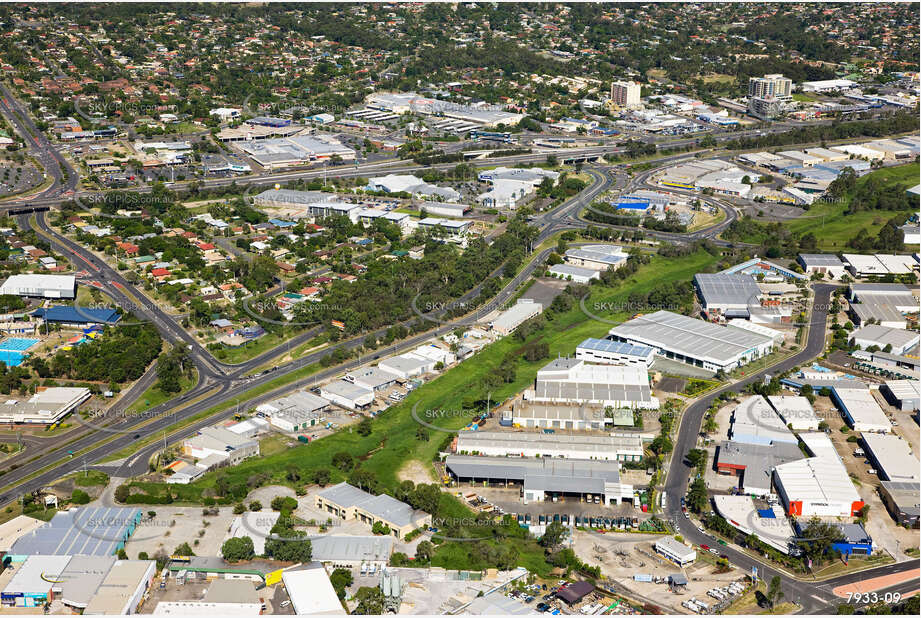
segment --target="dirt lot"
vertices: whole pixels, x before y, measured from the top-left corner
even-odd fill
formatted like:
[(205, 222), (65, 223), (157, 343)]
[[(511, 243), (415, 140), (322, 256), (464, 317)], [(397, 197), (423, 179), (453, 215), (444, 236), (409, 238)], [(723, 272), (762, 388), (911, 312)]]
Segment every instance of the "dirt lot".
[[(577, 531), (574, 536), (574, 550), (586, 562), (600, 567), (603, 573), (621, 587), (629, 589), (637, 601), (649, 602), (664, 608), (670, 612), (686, 614), (690, 612), (681, 606), (681, 602), (692, 597), (713, 601), (706, 593), (709, 588), (724, 586), (743, 577), (743, 573), (734, 567), (726, 573), (716, 574), (714, 565), (701, 559), (684, 570), (655, 554), (653, 545), (658, 536), (650, 535), (610, 533), (602, 535)], [(684, 573), (689, 581), (687, 589), (678, 594), (671, 593), (667, 584), (658, 584), (651, 582), (634, 582), (633, 576), (640, 573), (662, 578), (677, 573)]]
[(410, 480), (417, 484), (423, 483), (430, 483), (434, 481), (434, 473), (430, 467), (417, 460), (409, 460), (403, 465), (398, 474), (398, 477), (401, 481), (406, 480)]

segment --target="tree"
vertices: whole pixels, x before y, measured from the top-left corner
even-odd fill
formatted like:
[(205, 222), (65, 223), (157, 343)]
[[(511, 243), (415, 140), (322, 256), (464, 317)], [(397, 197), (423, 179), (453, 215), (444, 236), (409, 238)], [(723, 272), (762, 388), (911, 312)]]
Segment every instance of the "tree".
[(178, 546), (177, 546), (172, 555), (187, 556), (194, 556), (195, 554), (192, 549), (190, 545), (186, 542), (185, 542)]
[(332, 456), (332, 465), (343, 472), (349, 472), (354, 466), (354, 460), (351, 454), (344, 452), (338, 452)]
[(855, 612), (855, 607), (850, 604), (840, 604), (837, 608), (837, 615), (853, 615)]
[(567, 534), (566, 528), (559, 522), (554, 521), (546, 527), (544, 535), (543, 533), (539, 540), (540, 545), (551, 550), (561, 545)]
[(706, 510), (708, 502), (708, 495), (706, 486), (703, 477), (698, 476), (692, 483), (687, 495), (687, 505), (690, 510), (698, 514)]
[(364, 417), (358, 424), (356, 428), (357, 433), (362, 436), (367, 436), (371, 434), (372, 430), (372, 423), (370, 418)]
[(73, 491), (70, 499), (71, 503), (78, 505), (84, 505), (90, 503), (90, 497), (86, 491), (77, 489)]
[(255, 556), (253, 540), (248, 536), (231, 538), (224, 542), (221, 549), (222, 557), (227, 561), (232, 563), (244, 560), (250, 560)]
[(257, 500), (254, 500), (250, 502), (249, 507), (250, 511), (257, 512), (261, 510), (262, 506), (261, 502)]
[(417, 545), (415, 559), (417, 563), (422, 564), (429, 563), (434, 554), (435, 548), (432, 542), (426, 540), (421, 542)]
[(383, 595), (379, 587), (360, 587), (353, 598), (359, 603), (353, 613), (361, 615), (381, 615), (383, 612)]
[(376, 535), (383, 535), (385, 536), (390, 534), (391, 530), (389, 526), (380, 521), (375, 521), (372, 527), (372, 533)]
[(345, 598), (346, 589), (351, 586), (354, 580), (350, 569), (340, 568), (336, 568), (330, 576), (330, 581), (340, 600)]
[(117, 502), (124, 503), (128, 498), (130, 494), (130, 488), (126, 485), (122, 484), (117, 487), (114, 493), (114, 497)]
[(797, 541), (797, 545), (803, 552), (804, 556), (813, 560), (818, 560), (830, 549), (832, 544), (840, 535), (839, 529), (833, 524), (828, 522), (824, 522), (816, 517), (813, 517), (802, 530), (801, 538)]
[(766, 596), (770, 609), (773, 610), (777, 602), (782, 601), (784, 594), (781, 588), (781, 580), (779, 575), (775, 575), (770, 581)]

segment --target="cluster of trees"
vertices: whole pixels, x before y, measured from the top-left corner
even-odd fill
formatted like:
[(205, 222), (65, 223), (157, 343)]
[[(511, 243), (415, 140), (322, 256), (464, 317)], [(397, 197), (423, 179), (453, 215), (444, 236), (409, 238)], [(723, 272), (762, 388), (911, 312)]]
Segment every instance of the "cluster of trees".
[(40, 376), (45, 370), (55, 377), (119, 384), (138, 379), (154, 359), (160, 355), (162, 343), (160, 335), (152, 325), (145, 324), (119, 326), (107, 329), (102, 336), (71, 349), (58, 351), (46, 365), (42, 359), (29, 360)]
[(914, 211), (917, 207), (917, 199), (913, 200), (911, 195), (906, 192), (911, 185), (907, 183), (890, 183), (881, 172), (866, 175), (859, 183), (857, 175), (852, 168), (845, 168), (841, 173), (828, 187), (827, 194), (834, 198), (843, 198), (850, 195), (850, 200), (848, 204), (848, 214), (870, 210)]
[(265, 555), (279, 561), (294, 562), (310, 562), (312, 555), (312, 544), (304, 531), (294, 529), (294, 522), (289, 516), (282, 514), (272, 528), (271, 533), (265, 540)]
[(861, 120), (797, 128), (788, 131), (752, 137), (743, 137), (725, 142), (723, 146), (730, 150), (738, 150), (757, 149), (794, 144), (831, 141), (851, 138), (868, 137), (875, 138), (917, 130), (917, 116), (911, 111), (891, 114), (875, 120)]
[(810, 232), (803, 234), (793, 232), (783, 222), (773, 222), (761, 223), (746, 215), (733, 221), (722, 234), (723, 238), (727, 240), (759, 244), (761, 252), (768, 258), (793, 257), (803, 252), (815, 251), (818, 244), (817, 238), (814, 233)]
[(157, 373), (158, 379), (157, 388), (166, 393), (178, 393), (181, 389), (181, 378), (190, 376), (194, 368), (190, 360), (187, 348), (181, 345), (177, 345), (167, 352), (161, 354), (157, 361)]

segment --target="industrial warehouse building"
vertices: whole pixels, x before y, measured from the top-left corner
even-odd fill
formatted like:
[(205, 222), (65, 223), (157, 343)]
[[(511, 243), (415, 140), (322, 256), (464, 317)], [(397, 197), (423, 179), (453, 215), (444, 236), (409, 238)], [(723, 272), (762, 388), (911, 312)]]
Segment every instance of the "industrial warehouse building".
[(877, 471), (880, 479), (895, 482), (921, 482), (921, 465), (916, 455), (912, 454), (910, 445), (907, 441), (895, 435), (866, 433), (861, 436), (867, 456)]
[(633, 499), (633, 486), (620, 483), (619, 463), (611, 461), (583, 460), (565, 460), (549, 458), (522, 458), (449, 455), (446, 459), (446, 471), (458, 482), (482, 483), (521, 487), (525, 503), (548, 500), (553, 497), (583, 501), (595, 496), (602, 498), (605, 505), (620, 504), (623, 499)]
[(888, 380), (880, 388), (881, 392), (891, 404), (903, 411), (917, 410), (921, 409), (921, 394), (917, 380)]
[(659, 405), (658, 399), (652, 396), (647, 372), (644, 367), (615, 365), (593, 365), (576, 358), (559, 358), (552, 361), (538, 371), (533, 389), (525, 391), (524, 400), (548, 403), (573, 403), (594, 404), (613, 409), (658, 409)]
[(455, 451), (459, 454), (475, 454), (483, 456), (546, 457), (556, 457), (570, 459), (581, 459), (627, 461), (640, 461), (643, 457), (643, 444), (640, 435), (596, 436), (551, 434), (527, 432), (479, 431), (463, 431), (458, 434)]
[(808, 432), (800, 434), (801, 439), (812, 456), (807, 458), (779, 465), (774, 468), (774, 483), (785, 506), (788, 515), (800, 517), (851, 517), (857, 515), (865, 504), (857, 492), (845, 467), (828, 436), (822, 432)]
[(766, 497), (772, 493), (772, 474), (775, 467), (782, 464), (803, 459), (804, 455), (797, 445), (785, 442), (779, 442), (775, 444), (756, 444), (731, 441), (721, 441), (716, 456), (718, 473), (728, 475), (734, 475), (739, 478), (738, 487), (747, 495)]
[[(853, 331), (850, 335), (850, 341), (856, 346), (862, 349), (867, 349), (874, 346), (881, 350), (888, 349), (892, 354), (903, 355), (921, 342), (921, 335), (916, 331), (903, 330), (902, 328), (894, 328), (877, 324), (869, 324)], [(864, 304), (858, 304), (851, 307), (859, 307)]]
[(836, 280), (848, 273), (845, 265), (835, 254), (800, 254), (797, 260), (803, 268), (805, 273), (809, 275), (817, 273), (822, 273)]
[[(362, 409), (372, 404), (374, 400), (374, 390), (345, 380), (340, 379), (320, 387), (320, 396), (335, 404), (348, 409), (355, 410)], [(394, 377), (393, 374), (388, 374)]]
[(872, 432), (891, 433), (892, 425), (885, 413), (875, 399), (869, 389), (839, 388), (832, 388), (832, 400), (842, 412), (849, 426), (854, 430), (860, 432)]
[(919, 496), (921, 492), (921, 482), (901, 482), (881, 481), (880, 486), (880, 495), (890, 514), (898, 524), (913, 527), (918, 527), (921, 514), (921, 500)]
[(312, 552), (312, 559), (323, 563), (331, 568), (352, 568), (363, 565), (383, 568), (388, 564), (393, 548), (393, 537), (376, 536), (319, 535), (311, 538)]
[(201, 429), (197, 435), (184, 441), (182, 445), (182, 454), (195, 459), (211, 462), (218, 462), (222, 464), (235, 465), (250, 457), (258, 456), (260, 452), (258, 441), (237, 434), (223, 427), (206, 427)]
[(81, 507), (57, 512), (48, 523), (20, 537), (12, 546), (6, 557), (15, 563), (33, 555), (56, 556), (76, 554), (92, 556), (111, 556), (124, 547), (125, 543), (141, 520), (141, 510), (134, 508), (110, 507)]
[(263, 167), (268, 169), (321, 161), (328, 161), (336, 157), (342, 160), (354, 160), (356, 155), (355, 150), (343, 144), (332, 135), (302, 135), (289, 137), (273, 138), (258, 141), (254, 140), (243, 140), (238, 147)]
[(11, 295), (29, 297), (60, 299), (74, 299), (76, 295), (76, 278), (72, 275), (19, 274), (10, 276), (0, 287), (0, 295)]
[(733, 409), (730, 433), (731, 441), (744, 443), (765, 445), (783, 443), (796, 444), (798, 440), (764, 397), (759, 395), (746, 398)]
[(587, 284), (594, 280), (600, 279), (600, 272), (597, 270), (565, 264), (557, 264), (552, 266), (548, 269), (548, 273), (552, 276), (579, 284)]
[(758, 285), (752, 277), (745, 275), (716, 273), (718, 274), (696, 274), (693, 280), (704, 311), (712, 316), (723, 315), (745, 318), (749, 317), (749, 309), (760, 305), (759, 298), (761, 291)]
[(900, 330), (907, 328), (907, 321), (901, 312), (891, 305), (887, 304), (872, 302), (864, 302), (860, 303), (852, 302), (849, 305), (849, 314), (854, 323), (859, 327), (872, 326), (879, 326), (883, 328)]
[(769, 396), (768, 401), (784, 422), (795, 431), (818, 431), (820, 422), (808, 398), (801, 396), (793, 396), (781, 395), (779, 396)]
[(576, 359), (602, 364), (636, 365), (647, 370), (654, 360), (655, 350), (648, 346), (638, 345), (607, 339), (588, 338), (577, 346), (575, 354)]
[(500, 424), (504, 426), (514, 426), (528, 428), (577, 430), (575, 431), (602, 430), (612, 419), (607, 418), (602, 407), (594, 405), (523, 402), (515, 402), (511, 410), (503, 411)]
[(289, 597), (295, 614), (300, 615), (346, 615), (347, 611), (343, 607), (325, 569), (321, 563), (313, 562), (307, 565), (286, 570), (282, 574), (282, 580)]
[(299, 391), (257, 407), (256, 411), (267, 416), (271, 425), (283, 431), (294, 432), (305, 430), (316, 425), (330, 405), (329, 401), (306, 391)]
[(713, 371), (729, 371), (769, 354), (773, 348), (773, 340), (769, 337), (730, 326), (721, 326), (667, 311), (657, 312), (632, 319), (611, 329), (609, 333), (611, 339), (652, 347), (662, 356)]
[(655, 544), (655, 551), (678, 565), (682, 567), (695, 561), (697, 557), (696, 550), (690, 547), (670, 536), (666, 536), (657, 540)]
[(565, 253), (566, 262), (572, 265), (604, 271), (610, 268), (617, 269), (625, 263), (628, 257), (621, 246), (613, 245), (589, 245), (568, 249)]
[(431, 524), (431, 515), (414, 509), (408, 505), (386, 494), (374, 495), (343, 482), (324, 489), (315, 495), (315, 508), (327, 512), (342, 520), (356, 519), (370, 526), (379, 521), (389, 527), (396, 538), (403, 538), (417, 528)]
[(91, 393), (88, 388), (70, 387), (49, 387), (37, 392), (28, 399), (16, 399), (9, 395), (0, 408), (0, 423), (31, 425), (51, 425), (58, 422), (79, 407), (79, 405), (91, 397)]
[(527, 320), (540, 314), (543, 310), (543, 305), (535, 302), (529, 299), (519, 299), (517, 303), (510, 308), (503, 312), (489, 324), (490, 328), (501, 336), (505, 336), (511, 333)]

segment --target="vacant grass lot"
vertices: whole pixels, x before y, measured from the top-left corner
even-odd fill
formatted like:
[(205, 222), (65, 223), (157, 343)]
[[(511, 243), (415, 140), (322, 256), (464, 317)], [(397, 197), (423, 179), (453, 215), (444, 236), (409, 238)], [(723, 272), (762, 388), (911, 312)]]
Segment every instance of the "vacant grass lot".
[[(847, 241), (854, 237), (861, 228), (866, 228), (871, 236), (875, 236), (885, 223), (894, 216), (900, 215), (907, 219), (911, 211), (872, 210), (850, 214), (846, 213), (850, 200), (847, 196), (841, 203), (816, 203), (801, 217), (788, 222), (786, 226), (793, 232), (797, 234), (813, 233), (817, 237), (819, 248), (828, 251), (839, 251), (846, 248)], [(913, 186), (918, 183), (919, 173), (919, 164), (913, 163), (907, 165), (877, 170), (859, 179), (857, 184), (865, 184), (870, 175), (887, 180), (887, 184), (899, 184)]]

